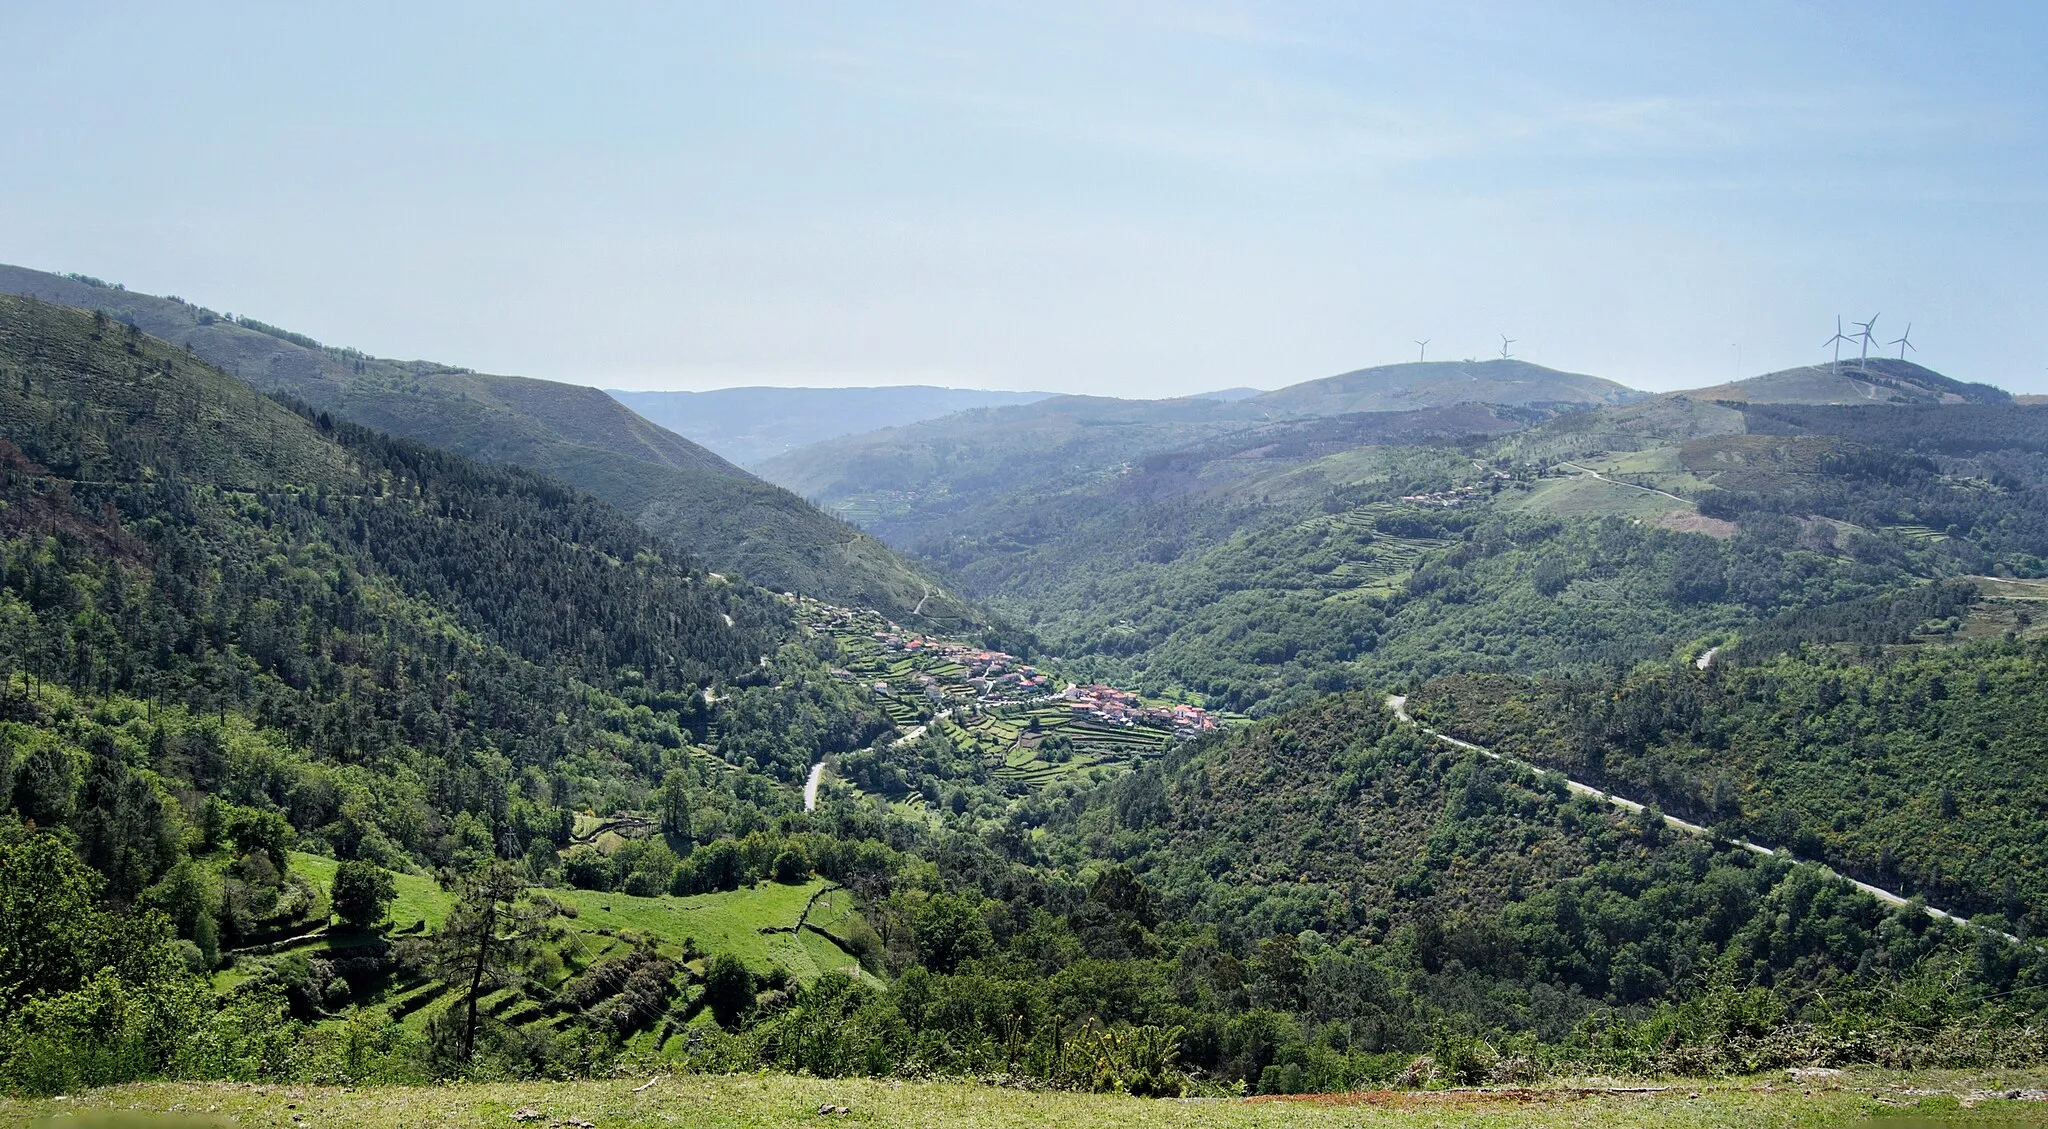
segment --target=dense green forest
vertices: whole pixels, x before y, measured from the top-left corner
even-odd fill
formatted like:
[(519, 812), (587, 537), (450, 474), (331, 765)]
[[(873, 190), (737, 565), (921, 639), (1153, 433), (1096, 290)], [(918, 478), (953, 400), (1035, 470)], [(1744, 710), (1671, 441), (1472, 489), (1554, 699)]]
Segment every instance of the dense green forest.
[[(1531, 472), (1515, 463), (1474, 461), (1488, 450), (1483, 438), (1346, 451), (1347, 482), (1333, 484), (1325, 467), (1309, 480), (1287, 476), (1198, 493), (1144, 487), (1164, 475), (1133, 475), (1128, 494), (1091, 495), (1101, 514), (1077, 519), (1061, 533), (1009, 544), (957, 541), (933, 560), (959, 569), (973, 590), (1029, 626), (1043, 646), (1103, 678), (1127, 680), (1157, 692), (1188, 691), (1228, 708), (1269, 713), (1342, 688), (1392, 685), (1457, 669), (1559, 673), (1662, 658), (1691, 639), (1797, 609), (1821, 607), (1898, 587), (1928, 569), (1956, 570), (1966, 543), (1916, 541), (1896, 534), (1850, 539), (1847, 550), (1780, 514), (1753, 513), (1727, 541), (1675, 532), (1621, 514), (1565, 517), (1486, 504), (1512, 500), (1532, 483)], [(1047, 501), (1046, 511), (1072, 515), (1076, 503)], [(1458, 498), (1456, 507), (1404, 500)], [(1018, 528), (1057, 528), (1049, 516)]]
[[(825, 1074), (924, 1068), (1057, 1074), (1063, 1039), (1087, 1021), (1175, 1031), (1178, 1067), (1200, 1078), (1238, 1079), (1263, 1092), (1349, 1089), (1365, 1084), (1510, 1081), (1570, 1068), (1689, 1073), (1754, 1070), (1795, 1062), (2016, 1061), (2040, 1053), (2022, 1027), (2048, 985), (2037, 949), (1877, 903), (1820, 871), (1695, 838), (1566, 794), (1559, 780), (1518, 774), (1400, 728), (1373, 696), (1340, 695), (1224, 738), (1203, 741), (1056, 808), (1027, 803), (1012, 815), (1037, 833), (937, 839), (931, 855), (950, 894), (893, 893), (877, 910), (900, 970), (886, 990), (838, 982), (758, 1021), (716, 1051), (728, 1065), (764, 1059)], [(1129, 1089), (1157, 1086), (1161, 1055), (1137, 1033), (1109, 1057)], [(1082, 885), (1047, 878), (1063, 872), (1094, 876)]]
[(104, 311), (109, 317), (189, 349), (194, 356), (267, 392), (282, 393), (352, 422), (486, 462), (523, 466), (596, 495), (662, 537), (690, 545), (711, 569), (741, 573), (754, 582), (869, 605), (903, 618), (921, 607), (932, 623), (978, 624), (981, 615), (867, 533), (740, 469), (702, 447), (643, 419), (600, 390), (573, 384), (489, 374), (449, 364), (379, 358), (247, 317), (230, 316), (174, 297), (158, 297), (110, 286), (101, 280), (64, 276), (0, 264), (0, 291)]
[(1498, 742), (1523, 757), (1658, 803), (1672, 813), (1825, 861), (1855, 876), (2036, 934), (2048, 920), (2048, 857), (2042, 853), (2048, 780), (2042, 777), (2048, 701), (2041, 692), (2048, 655), (2040, 638), (1939, 647), (1886, 648), (1872, 654), (1815, 646), (1747, 662), (1740, 645), (1726, 664), (1661, 666), (1628, 676), (1536, 683), (1501, 677), (1459, 676), (1428, 684), (1411, 697), (1412, 708), (1435, 725), (1479, 743)]

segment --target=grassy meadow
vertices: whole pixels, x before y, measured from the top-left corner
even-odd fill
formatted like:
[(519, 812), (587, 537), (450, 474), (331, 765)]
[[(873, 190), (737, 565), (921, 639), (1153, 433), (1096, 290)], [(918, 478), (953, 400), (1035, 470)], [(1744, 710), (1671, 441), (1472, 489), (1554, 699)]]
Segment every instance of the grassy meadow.
[(644, 1077), (574, 1082), (354, 1088), (241, 1084), (138, 1084), (40, 1101), (0, 1100), (0, 1122), (23, 1125), (300, 1126), (431, 1129), (497, 1125), (631, 1127), (769, 1127), (844, 1123), (894, 1129), (1151, 1126), (1167, 1129), (1280, 1129), (1363, 1126), (1470, 1127), (1656, 1127), (1662, 1129), (1949, 1125), (2012, 1126), (2048, 1124), (2048, 1103), (2039, 1098), (2048, 1075), (2001, 1073), (1896, 1074), (1860, 1072), (1803, 1082), (1782, 1076), (1723, 1082), (1630, 1085), (1605, 1081), (1517, 1090), (1366, 1093), (1305, 1098), (1165, 1100), (1013, 1089), (973, 1083), (858, 1079), (834, 1080), (782, 1075)]
[[(730, 892), (684, 896), (664, 895), (649, 897), (564, 887), (546, 893), (575, 914), (566, 922), (572, 934), (607, 936), (621, 932), (637, 933), (671, 946), (691, 938), (702, 951), (734, 953), (760, 972), (781, 965), (799, 982), (808, 982), (825, 971), (859, 966), (857, 961), (821, 936), (792, 929), (815, 896), (809, 922), (826, 927), (852, 911), (852, 896), (841, 890), (819, 895), (828, 883), (817, 878), (801, 884), (766, 883)], [(452, 897), (429, 878), (396, 873), (397, 894), (386, 917), (401, 934), (438, 926), (449, 910)], [(325, 890), (338, 864), (331, 858), (294, 852), (290, 867)], [(307, 946), (325, 944), (322, 939), (308, 939)]]

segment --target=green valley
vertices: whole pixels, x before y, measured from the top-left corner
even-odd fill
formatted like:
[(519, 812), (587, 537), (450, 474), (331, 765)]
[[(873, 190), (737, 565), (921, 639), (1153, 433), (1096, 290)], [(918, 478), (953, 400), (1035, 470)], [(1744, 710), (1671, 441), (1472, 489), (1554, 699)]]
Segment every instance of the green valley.
[[(950, 1075), (1161, 1097), (1523, 1085), (1594, 1075), (1694, 1077), (1858, 1063), (1913, 1070), (2024, 1068), (2047, 1057), (2031, 1019), (2047, 1004), (2031, 755), (2041, 433), (2030, 406), (1722, 406), (1673, 397), (1586, 408), (1469, 405), (1232, 423), (1191, 400), (1058, 490), (958, 491), (926, 559), (1029, 627), (1025, 647), (909, 626), (881, 607), (753, 587), (564, 483), (393, 438), (248, 386), (111, 315), (12, 298), (0, 307), (2, 749), (8, 819), (0, 828), (0, 928), (60, 939), (0, 961), (7, 1088), (35, 1094), (151, 1077), (390, 1083), (773, 1069), (820, 1077)], [(1382, 703), (1399, 686), (1432, 725), (1652, 802), (1628, 811), (1399, 724)], [(1805, 858), (1981, 916), (1972, 924), (1877, 900)], [(1792, 851), (1782, 857), (1666, 828), (1664, 809)], [(1217, 428), (1163, 451), (1174, 427), (1207, 419)]]
[(2044, 4), (1047, 4), (235, 5), (12, 4), (0, 34), (0, 259), (0, 308), (0, 1127), (214, 1129), (949, 1127), (1891, 1129), (2048, 1124), (2048, 371), (2030, 331), (2043, 304)]

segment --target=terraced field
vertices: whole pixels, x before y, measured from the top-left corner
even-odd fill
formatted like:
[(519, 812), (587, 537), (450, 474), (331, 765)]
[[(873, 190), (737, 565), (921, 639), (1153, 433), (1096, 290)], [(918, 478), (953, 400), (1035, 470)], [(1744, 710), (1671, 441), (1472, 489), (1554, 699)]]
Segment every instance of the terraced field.
[[(1076, 718), (1071, 710), (1059, 707), (1041, 707), (983, 720), (984, 729), (972, 732), (989, 734), (994, 740), (981, 739), (977, 746), (995, 766), (989, 775), (995, 780), (1036, 788), (1104, 766), (1122, 766), (1137, 758), (1159, 754), (1171, 744), (1172, 736), (1157, 729), (1109, 724), (1092, 718)], [(1055, 735), (1064, 736), (1069, 750), (1049, 760), (1043, 747), (1047, 739)]]
[(1988, 598), (2017, 600), (2048, 600), (2048, 579), (2025, 579), (1979, 576), (1970, 578)]
[[(432, 879), (423, 876), (399, 873), (393, 875), (397, 894), (386, 915), (396, 929), (403, 931), (436, 928), (445, 917), (452, 900)], [(306, 877), (320, 890), (330, 888), (338, 863), (335, 859), (294, 851), (289, 857), (289, 869)]]
[(1309, 521), (1306, 525), (1311, 530), (1326, 530), (1335, 537), (1354, 544), (1353, 555), (1326, 574), (1335, 588), (1366, 594), (1389, 594), (1396, 592), (1429, 552), (1444, 548), (1450, 543), (1437, 539), (1405, 537), (1383, 532), (1377, 527), (1380, 520), (1397, 509), (1392, 505), (1379, 503)]
[[(654, 1052), (698, 1018), (698, 984), (711, 955), (736, 954), (761, 976), (780, 975), (801, 984), (835, 971), (875, 981), (844, 946), (859, 926), (853, 895), (819, 879), (801, 884), (766, 884), (725, 893), (650, 897), (572, 889), (546, 891), (565, 908), (562, 934), (548, 946), (560, 969), (527, 991), (502, 989), (480, 999), (481, 1011), (516, 1028), (557, 1027), (602, 1007), (640, 975), (639, 988), (664, 1006), (622, 1032)], [(262, 973), (264, 965), (300, 959), (347, 970), (346, 1005), (372, 1019), (417, 1032), (460, 999), (462, 993), (390, 959), (386, 940), (335, 928), (244, 956), (215, 977), (220, 989)], [(389, 913), (392, 937), (416, 935), (442, 922), (453, 900), (430, 878), (396, 874), (397, 896)], [(324, 889), (333, 880), (335, 860), (297, 852), (290, 867)]]
[(1881, 527), (1887, 531), (1897, 533), (1911, 540), (1933, 542), (1943, 542), (1948, 540), (1947, 534), (1924, 525), (1910, 524), (1898, 524)]

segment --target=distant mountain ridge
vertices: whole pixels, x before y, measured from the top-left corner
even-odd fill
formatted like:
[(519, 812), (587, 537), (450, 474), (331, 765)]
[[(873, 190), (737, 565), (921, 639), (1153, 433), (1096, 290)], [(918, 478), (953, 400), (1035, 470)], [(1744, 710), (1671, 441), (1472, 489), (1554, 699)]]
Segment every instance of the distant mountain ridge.
[(939, 513), (952, 512), (983, 494), (1024, 489), (1069, 490), (1127, 461), (1180, 448), (1265, 423), (1387, 412), (1412, 412), (1479, 404), (1554, 413), (1646, 400), (1649, 395), (1600, 378), (1558, 371), (1520, 360), (1408, 363), (1362, 369), (1250, 395), (1210, 394), (1155, 400), (1060, 395), (1025, 405), (984, 409), (826, 441), (778, 456), (759, 465), (764, 476), (862, 523), (896, 546), (912, 543)]
[(1724, 384), (1669, 394), (1696, 400), (1759, 404), (1807, 404), (1817, 405), (2011, 403), (2012, 395), (1990, 384), (1962, 382), (1908, 360), (1875, 357), (1867, 359), (1796, 367)]
[(493, 375), (445, 364), (376, 358), (247, 319), (232, 320), (182, 299), (152, 296), (90, 280), (0, 264), (0, 291), (98, 311), (178, 345), (263, 391), (287, 393), (314, 407), (366, 426), (486, 461), (525, 466), (595, 494), (657, 533), (685, 544), (715, 569), (739, 572), (757, 582), (906, 616), (921, 604), (933, 620), (978, 621), (978, 614), (880, 542), (711, 452), (639, 416), (599, 389), (531, 378)]
[(610, 395), (647, 419), (668, 428), (747, 468), (774, 457), (821, 440), (926, 420), (969, 409), (1024, 404), (1048, 398), (1053, 394), (913, 385), (844, 388), (784, 387), (743, 387), (701, 391), (610, 391)]

